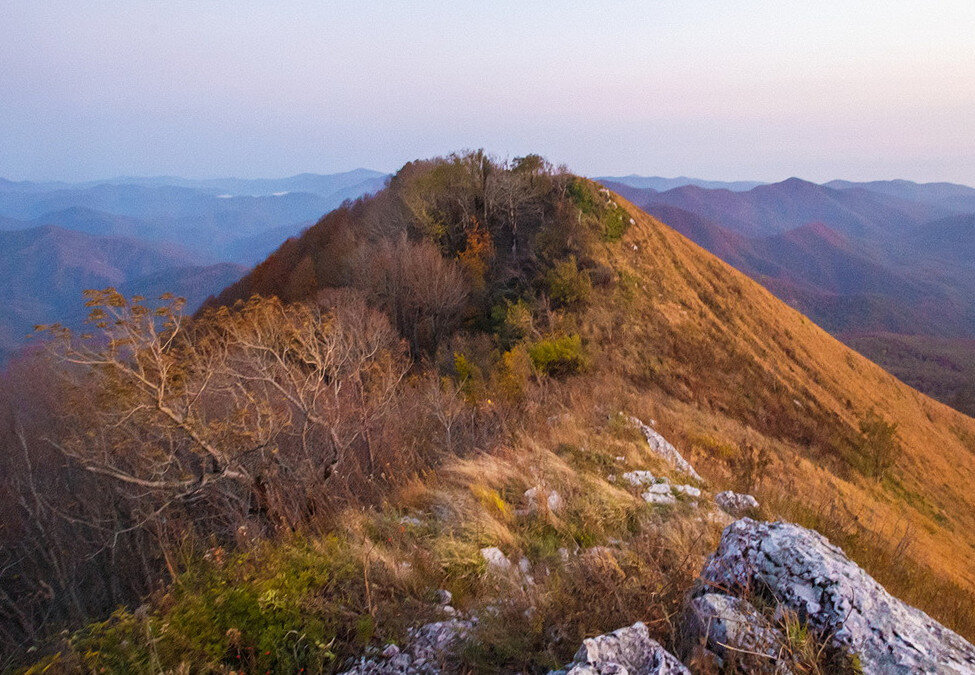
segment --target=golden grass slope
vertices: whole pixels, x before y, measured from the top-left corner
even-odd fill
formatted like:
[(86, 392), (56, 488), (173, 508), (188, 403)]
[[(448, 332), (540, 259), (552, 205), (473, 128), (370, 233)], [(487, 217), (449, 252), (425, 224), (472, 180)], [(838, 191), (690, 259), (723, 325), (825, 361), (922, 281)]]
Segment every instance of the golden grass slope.
[[(901, 552), (969, 591), (975, 590), (975, 420), (917, 392), (848, 348), (754, 282), (633, 205), (618, 198), (636, 220), (619, 245), (604, 245), (605, 262), (618, 271), (622, 311), (611, 305), (587, 314), (586, 335), (615, 371), (634, 381), (662, 386), (672, 402), (660, 425), (691, 444), (709, 434), (732, 444), (728, 463), (709, 461), (708, 443), (696, 442), (697, 471), (717, 483), (734, 482), (742, 467), (734, 449), (764, 441), (774, 457), (761, 490), (789, 517), (831, 508), (853, 533), (878, 532), (886, 543), (900, 544)], [(897, 426), (898, 439), (905, 452), (892, 469), (879, 481), (852, 470), (857, 449), (846, 440), (871, 409)], [(762, 438), (748, 441), (757, 431)]]

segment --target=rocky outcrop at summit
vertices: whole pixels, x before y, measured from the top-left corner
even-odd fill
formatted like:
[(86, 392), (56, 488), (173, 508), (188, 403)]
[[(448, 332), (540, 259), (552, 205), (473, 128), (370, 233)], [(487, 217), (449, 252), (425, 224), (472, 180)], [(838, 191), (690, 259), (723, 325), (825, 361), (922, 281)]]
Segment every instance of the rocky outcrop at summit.
[(864, 673), (975, 673), (975, 646), (919, 610), (893, 597), (877, 582), (820, 534), (793, 524), (760, 522), (746, 518), (731, 524), (725, 529), (719, 546), (702, 571), (698, 598), (716, 593), (742, 598), (757, 597), (793, 611), (835, 649), (856, 659)]

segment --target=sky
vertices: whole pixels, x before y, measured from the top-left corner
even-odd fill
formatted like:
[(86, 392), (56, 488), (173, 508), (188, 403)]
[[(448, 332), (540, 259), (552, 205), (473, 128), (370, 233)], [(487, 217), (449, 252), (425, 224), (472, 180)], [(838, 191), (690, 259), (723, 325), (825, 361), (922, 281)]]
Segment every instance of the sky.
[(275, 177), (303, 172), (330, 173), (361, 167), (390, 171), (412, 159), (480, 147), (505, 158), (536, 152), (583, 175), (688, 175), (710, 179), (905, 179), (975, 184), (975, 7), (973, 0), (817, 2), (718, 0), (575, 2), (484, 0), (314, 2), (310, 0), (0, 0), (0, 175), (15, 180), (83, 180), (123, 175)]

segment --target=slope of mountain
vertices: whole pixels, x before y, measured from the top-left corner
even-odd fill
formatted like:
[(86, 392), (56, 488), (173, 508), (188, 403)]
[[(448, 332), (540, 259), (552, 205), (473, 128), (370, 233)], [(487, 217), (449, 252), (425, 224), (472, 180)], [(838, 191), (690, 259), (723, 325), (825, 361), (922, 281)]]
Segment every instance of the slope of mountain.
[(842, 336), (843, 341), (858, 351), (867, 355), (905, 383), (946, 403), (967, 415), (975, 417), (975, 338), (940, 338), (936, 336), (882, 333), (862, 333)]
[(601, 183), (611, 182), (637, 189), (652, 189), (656, 191), (665, 191), (684, 186), (691, 185), (708, 189), (725, 189), (736, 192), (749, 190), (765, 183), (758, 181), (710, 181), (682, 176), (674, 178), (665, 178), (656, 176), (648, 177), (632, 174), (625, 176), (608, 176), (600, 177), (593, 179)]
[[(400, 642), (409, 627), (453, 615), (442, 604), (455, 598), (477, 639), (455, 656), (462, 672), (543, 672), (567, 662), (582, 638), (640, 621), (653, 638), (673, 647), (674, 622), (722, 528), (717, 493), (730, 488), (755, 494), (759, 518), (797, 521), (826, 534), (895, 594), (971, 636), (975, 595), (975, 421), (924, 396), (849, 349), (757, 284), (632, 204), (532, 157), (499, 166), (480, 153), (407, 165), (378, 196), (332, 212), (221, 295), (229, 303), (258, 290), (291, 301), (263, 300), (200, 318), (176, 351), (162, 354), (155, 346), (172, 338), (148, 330), (146, 356), (181, 357), (174, 384), (163, 368), (164, 389), (139, 387), (145, 376), (136, 370), (133, 398), (119, 405), (109, 397), (85, 397), (77, 421), (113, 419), (125, 452), (80, 432), (75, 446), (95, 463), (117, 458), (138, 475), (94, 472), (94, 485), (119, 487), (110, 508), (154, 514), (156, 502), (166, 504), (166, 531), (190, 531), (199, 543), (186, 572), (137, 611), (122, 610), (73, 636), (42, 667), (127, 671), (143, 669), (325, 671), (348, 667), (365, 650)], [(80, 393), (118, 387), (118, 379), (95, 368)], [(829, 637), (810, 627), (801, 651), (817, 655)], [(185, 451), (205, 444), (222, 459), (203, 466)], [(197, 415), (138, 415), (154, 405), (172, 413), (169, 402)], [(284, 410), (277, 433), (265, 433), (276, 409)], [(20, 592), (43, 611), (48, 596)], [(792, 620), (792, 635), (808, 630), (802, 615)], [(284, 635), (310, 635), (299, 650)], [(500, 194), (518, 208), (492, 208)], [(190, 484), (191, 503), (172, 503)], [(233, 392), (233, 420), (221, 414)]]
[(218, 263), (210, 265), (189, 265), (167, 268), (131, 279), (120, 285), (118, 289), (127, 296), (139, 295), (151, 299), (158, 298), (167, 293), (184, 298), (186, 302), (186, 311), (193, 312), (214, 293), (237, 281), (248, 271), (247, 267), (233, 263)]
[(924, 224), (916, 228), (907, 238), (907, 246), (913, 251), (915, 259), (935, 265), (947, 262), (962, 269), (971, 270), (975, 267), (975, 213), (951, 216)]
[(23, 345), (36, 325), (55, 323), (78, 326), (88, 313), (83, 304), (83, 292), (88, 289), (99, 289), (114, 286), (152, 297), (167, 291), (182, 291), (195, 305), (242, 273), (243, 269), (233, 265), (198, 267), (188, 266), (187, 261), (178, 250), (120, 237), (101, 237), (50, 226), (0, 233), (0, 293), (5, 298), (0, 313), (0, 351), (5, 357)]
[[(763, 499), (788, 507), (790, 514), (821, 512), (824, 503), (841, 504), (852, 511), (864, 537), (882, 540), (910, 528), (912, 540), (906, 555), (971, 593), (975, 588), (972, 565), (975, 560), (975, 500), (969, 488), (975, 477), (975, 421), (918, 393), (832, 337), (756, 283), (626, 201), (621, 201), (634, 221), (620, 244), (601, 244), (589, 252), (595, 265), (611, 269), (617, 282), (599, 291), (581, 319), (569, 321), (591, 350), (592, 371), (583, 387), (595, 391), (619, 382), (644, 408), (655, 410), (662, 428), (681, 439), (719, 432), (735, 436), (742, 447), (762, 445), (773, 454), (775, 485), (764, 485)], [(348, 245), (336, 245), (338, 232), (370, 218), (371, 209), (392, 209), (402, 184), (396, 178), (382, 200), (367, 201), (357, 209), (334, 211), (219, 297), (219, 303), (229, 303), (257, 292), (299, 301), (336, 282), (334, 271)], [(904, 455), (883, 482), (858, 477), (855, 469), (870, 451), (855, 439), (868, 412), (894, 423)], [(779, 204), (775, 229), (798, 217), (768, 193), (809, 194), (856, 225), (864, 212), (848, 206), (842, 193), (793, 180), (778, 188), (759, 188), (760, 204)], [(844, 240), (833, 233), (817, 227), (781, 236), (773, 245), (789, 246), (798, 258), (826, 244), (848, 255)], [(701, 470), (709, 481), (719, 483), (735, 473), (732, 466), (722, 469), (713, 464)], [(848, 284), (840, 263), (824, 280), (840, 289)], [(868, 205), (886, 213), (880, 201), (868, 200)], [(721, 200), (733, 193), (719, 190)]]
[[(975, 270), (971, 264), (975, 235), (972, 218), (966, 214), (944, 215), (963, 205), (971, 188), (947, 184), (918, 185), (904, 180), (862, 184), (835, 181), (824, 187), (794, 179), (738, 193), (687, 186), (665, 192), (606, 183), (765, 286), (848, 342), (859, 335), (898, 334), (913, 336), (913, 353), (930, 344), (933, 350), (928, 364), (938, 364), (938, 339), (975, 337)], [(926, 366), (928, 377), (911, 379), (942, 400), (955, 401), (961, 392), (935, 383), (931, 365)], [(884, 360), (897, 351), (880, 349), (878, 340), (870, 339), (857, 342), (869, 357), (902, 373), (900, 362)], [(943, 374), (945, 382), (959, 387), (957, 374), (947, 368)]]

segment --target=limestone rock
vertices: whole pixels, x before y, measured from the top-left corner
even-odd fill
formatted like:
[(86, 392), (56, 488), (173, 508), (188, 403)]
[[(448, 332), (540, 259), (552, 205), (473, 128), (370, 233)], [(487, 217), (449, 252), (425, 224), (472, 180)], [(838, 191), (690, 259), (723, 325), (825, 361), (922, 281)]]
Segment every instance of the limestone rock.
[(701, 489), (688, 485), (675, 485), (671, 487), (673, 491), (695, 499), (701, 497)]
[(631, 421), (640, 429), (652, 451), (666, 460), (688, 475), (699, 481), (704, 482), (701, 477), (690, 464), (683, 457), (678, 450), (653, 428), (645, 424), (637, 418), (631, 417)]
[(548, 490), (538, 487), (533, 487), (525, 492), (523, 496), (528, 506), (527, 513), (535, 513), (540, 505), (542, 496), (544, 498), (544, 502), (550, 512), (555, 513), (561, 510), (564, 504), (563, 500), (559, 493), (553, 490)]
[(715, 495), (715, 503), (724, 511), (730, 515), (737, 517), (744, 516), (752, 512), (759, 507), (758, 501), (751, 495), (738, 493), (731, 491), (724, 491)]
[(658, 674), (662, 675), (691, 674), (677, 658), (668, 652), (658, 643), (650, 638), (646, 624), (639, 622), (634, 625), (617, 630), (611, 633), (584, 640), (583, 644), (574, 657), (574, 661), (561, 671), (552, 671), (566, 675), (647, 675)]
[(652, 485), (642, 494), (642, 498), (648, 503), (660, 505), (668, 505), (677, 503), (676, 497), (673, 495), (671, 486), (667, 483), (657, 483)]
[(714, 655), (722, 668), (729, 662), (744, 672), (765, 673), (790, 673), (789, 666), (780, 659), (780, 653), (786, 642), (785, 636), (748, 602), (739, 598), (715, 593), (705, 593), (689, 600), (685, 608), (681, 629), (683, 651), (692, 652), (694, 647), (701, 646)]
[(709, 560), (701, 574), (703, 584), (730, 593), (758, 592), (793, 611), (841, 652), (858, 655), (864, 673), (975, 673), (975, 646), (919, 610), (893, 597), (877, 582), (820, 534), (796, 525), (781, 522), (767, 523), (745, 518), (726, 527), (716, 553)]
[(406, 645), (402, 649), (390, 644), (375, 658), (362, 657), (342, 675), (434, 675), (456, 671), (449, 667), (450, 658), (463, 641), (469, 637), (475, 625), (472, 620), (451, 619), (428, 624), (410, 630)]
[(487, 564), (489, 571), (504, 573), (508, 573), (513, 569), (513, 565), (504, 553), (496, 547), (487, 547), (480, 550), (481, 555)]
[(646, 485), (651, 485), (655, 483), (656, 479), (650, 471), (642, 470), (635, 470), (622, 474), (622, 478), (634, 487), (640, 487)]

